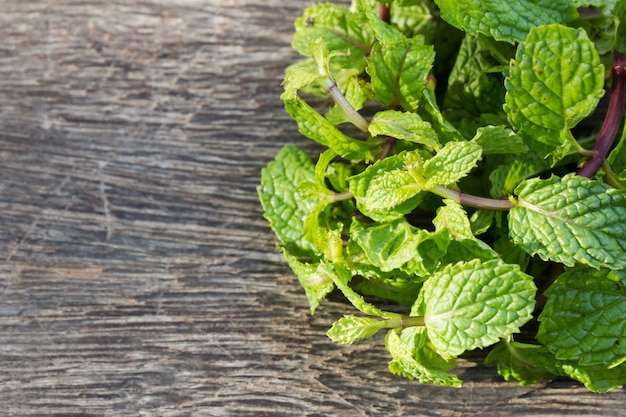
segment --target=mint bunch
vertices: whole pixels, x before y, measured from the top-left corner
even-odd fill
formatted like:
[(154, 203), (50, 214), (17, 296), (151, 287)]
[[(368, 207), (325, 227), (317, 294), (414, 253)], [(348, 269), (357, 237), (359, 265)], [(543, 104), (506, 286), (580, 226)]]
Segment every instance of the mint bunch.
[[(302, 134), (326, 148), (314, 162), (298, 146), (286, 145), (263, 171), (258, 191), (263, 208), (287, 261), (304, 288), (312, 315), (330, 291), (339, 290), (356, 311), (335, 321), (327, 335), (340, 344), (351, 344), (384, 331), (391, 372), (422, 382), (457, 387), (463, 383), (453, 372), (456, 359), (466, 351), (492, 347), (486, 359), (506, 379), (528, 384), (556, 375), (571, 377), (595, 392), (606, 392), (626, 384), (626, 133), (622, 126), (626, 88), (626, 0), (515, 0), (479, 1), (355, 0), (349, 9), (329, 3), (313, 5), (296, 22), (293, 46), (304, 58), (286, 69), (282, 99)], [(399, 306), (390, 312), (380, 307), (392, 301)], [(606, 91), (608, 107), (598, 106)]]

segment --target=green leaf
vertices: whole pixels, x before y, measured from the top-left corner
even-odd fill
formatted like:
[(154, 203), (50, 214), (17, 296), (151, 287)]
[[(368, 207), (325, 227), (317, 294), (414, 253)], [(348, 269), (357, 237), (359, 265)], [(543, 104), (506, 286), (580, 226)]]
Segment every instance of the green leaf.
[(308, 214), (319, 202), (319, 198), (315, 197), (303, 199), (296, 198), (296, 189), (303, 183), (313, 181), (315, 169), (312, 162), (304, 151), (295, 146), (289, 145), (282, 148), (275, 158), (261, 172), (261, 184), (257, 189), (264, 212), (264, 216), (269, 222), (272, 229), (280, 241), (294, 253), (309, 253), (315, 249), (304, 237), (304, 220)]
[[(445, 359), (438, 354), (429, 340), (427, 335), (426, 328), (422, 325), (416, 324), (403, 329), (399, 334), (402, 341), (412, 350), (414, 359), (419, 363), (434, 371), (447, 372), (456, 368), (456, 359)], [(404, 322), (415, 320), (415, 317), (407, 317)]]
[(416, 184), (405, 168), (405, 160), (408, 155), (415, 155), (406, 151), (396, 155), (379, 160), (357, 175), (349, 178), (349, 190), (356, 197), (357, 207), (363, 214), (376, 221), (391, 221), (413, 211), (422, 200), (423, 196), (419, 191)]
[(444, 186), (454, 184), (469, 173), (476, 165), (482, 156), (482, 150), (481, 146), (474, 142), (448, 142), (435, 156), (424, 163), (424, 174), (427, 179), (425, 186), (428, 189), (438, 185)]
[(387, 327), (387, 324), (385, 320), (369, 317), (360, 317), (352, 315), (346, 315), (334, 323), (327, 333), (327, 336), (337, 343), (344, 344), (352, 344), (356, 342), (370, 337), (374, 335), (380, 330)]
[(320, 303), (335, 287), (333, 281), (326, 276), (317, 272), (319, 265), (318, 263), (310, 264), (299, 261), (296, 257), (292, 255), (284, 248), (283, 253), (290, 267), (297, 277), (304, 290), (310, 307), (311, 315), (313, 315)]
[(555, 363), (553, 354), (544, 346), (530, 344), (503, 340), (494, 347), (485, 359), (485, 363), (496, 363), (498, 367), (498, 373), (503, 377), (505, 381), (516, 381), (522, 385), (526, 385), (535, 384), (539, 381), (564, 373), (558, 369)]
[(301, 62), (290, 65), (285, 71), (285, 75), (283, 83), (284, 92), (279, 96), (283, 100), (291, 100), (296, 99), (298, 91), (314, 83), (318, 83), (324, 79), (325, 77), (319, 74), (316, 67), (312, 66), (310, 62), (306, 61)]
[(429, 338), (439, 354), (445, 358), (455, 357), (467, 350), (484, 347), (495, 343), (500, 339), (519, 331), (519, 327), (531, 319), (536, 289), (532, 277), (520, 271), (519, 266), (507, 264), (498, 259), (483, 262), (476, 260), (449, 265), (436, 272), (424, 284), (418, 303), (423, 314)]
[(402, 266), (416, 256), (417, 247), (419, 243), (419, 237), (414, 228), (404, 218), (400, 218), (391, 222), (380, 224), (376, 223), (369, 225), (353, 220), (350, 230), (350, 236), (363, 250), (365, 255), (371, 263), (385, 272), (391, 271)]
[(557, 359), (576, 363), (583, 366), (601, 365), (609, 368), (619, 365), (626, 360), (626, 322), (623, 317), (626, 310), (626, 273), (610, 273), (605, 270), (597, 271), (583, 268), (566, 272), (557, 278), (546, 292), (547, 302), (539, 318), (540, 324), (537, 339), (544, 344), (555, 354)]
[[(464, 36), (453, 67), (448, 79), (448, 87), (445, 94), (444, 105), (448, 117), (452, 120), (467, 118), (475, 118), (485, 113), (501, 113), (505, 94), (503, 73), (507, 69), (509, 59), (506, 60), (507, 66), (504, 66), (502, 61), (475, 36)], [(512, 57), (513, 52), (506, 51), (507, 58)], [(507, 45), (508, 49), (513, 47)]]
[(624, 126), (621, 137), (619, 141), (615, 147), (608, 156), (607, 160), (614, 172), (621, 172), (626, 170), (626, 124)]
[(522, 138), (509, 129), (504, 126), (486, 126), (478, 129), (472, 141), (481, 146), (483, 155), (492, 154), (515, 154), (528, 152), (529, 148), (524, 142)]
[(622, 269), (626, 267), (626, 193), (600, 182), (571, 174), (560, 178), (554, 176), (548, 180), (533, 179), (525, 181), (514, 191), (518, 196), (518, 204), (508, 213), (510, 238), (531, 255), (537, 254), (544, 260), (552, 260), (572, 267), (577, 262), (596, 268)]
[[(412, 305), (415, 301), (419, 293), (423, 280), (420, 276), (406, 274), (396, 271), (393, 273), (386, 273), (387, 277), (380, 277), (375, 279), (371, 278), (365, 279), (355, 285), (354, 289), (364, 296), (372, 296), (397, 302), (399, 305), (408, 306)], [(358, 273), (362, 275), (363, 268)], [(371, 268), (370, 270), (365, 273), (371, 272)]]
[(433, 126), (438, 134), (441, 142), (456, 141), (464, 141), (465, 139), (459, 130), (448, 120), (444, 117), (438, 105), (435, 90), (435, 84), (433, 80), (426, 85), (426, 87), (423, 92), (424, 104), (424, 109), (428, 115), (432, 118)]
[(626, 53), (626, 0), (617, 0), (614, 12), (616, 23), (616, 30), (615, 34), (614, 47), (618, 52), (622, 53)]
[(534, 384), (540, 381), (553, 376), (556, 371), (550, 369), (555, 369), (554, 360), (554, 355), (544, 346), (522, 343), (504, 340), (493, 348), (486, 358), (484, 363), (496, 363), (499, 374), (507, 381), (516, 381), (522, 385)]
[(532, 27), (554, 23), (566, 23), (574, 19), (578, 16), (576, 9), (569, 0), (515, 0), (508, 1), (498, 0), (469, 0), (460, 2), (451, 0), (435, 0), (441, 11), (441, 15), (444, 20), (456, 27), (476, 36), (480, 33), (490, 36), (498, 40), (513, 43), (523, 41)]
[(605, 366), (594, 366), (586, 367), (574, 365), (570, 363), (559, 364), (560, 370), (567, 376), (584, 384), (586, 388), (593, 392), (600, 393), (605, 393), (615, 389), (621, 388), (626, 382), (626, 364), (621, 365), (607, 370)]
[(479, 260), (485, 262), (490, 260), (499, 259), (498, 255), (491, 247), (481, 240), (474, 238), (462, 238), (458, 237), (449, 242), (446, 253), (438, 259), (440, 265), (446, 265), (455, 264), (459, 262), (469, 262), (475, 260)]
[(337, 287), (356, 309), (367, 315), (385, 318), (398, 318), (402, 317), (400, 314), (384, 311), (373, 305), (365, 301), (362, 296), (355, 292), (348, 284), (352, 278), (350, 270), (342, 265), (336, 264), (327, 265), (322, 262), (317, 269), (317, 273), (324, 277), (332, 280), (336, 287)]
[(341, 192), (347, 191), (349, 186), (348, 179), (350, 177), (353, 175), (353, 167), (349, 165), (339, 162), (335, 163), (331, 163), (328, 168), (326, 172), (326, 178), (330, 181), (331, 185), (336, 191)]
[(325, 213), (328, 205), (328, 201), (321, 201), (308, 215), (304, 224), (304, 236), (315, 248), (317, 252), (323, 254), (326, 259), (335, 262), (341, 261), (343, 257), (343, 242), (341, 234), (343, 225), (339, 222), (332, 222)]
[(365, 196), (364, 203), (366, 210), (371, 212), (388, 210), (393, 209), (414, 197), (424, 189), (415, 179), (408, 170), (400, 169), (381, 173), (372, 180)]
[(427, 35), (436, 32), (440, 19), (436, 19), (433, 15), (429, 6), (435, 8), (431, 1), (399, 0), (393, 0), (390, 5), (390, 12), (391, 24), (402, 32), (409, 38), (417, 34)]
[[(491, 172), (489, 179), (492, 185), (490, 192), (491, 196), (495, 198), (499, 198), (510, 195), (519, 184), (523, 180), (541, 173), (550, 168), (550, 162), (537, 152), (535, 147), (531, 147), (527, 153), (512, 155), (505, 155), (501, 164)], [(539, 145), (539, 142), (534, 143)]]
[(472, 233), (476, 236), (486, 232), (489, 228), (493, 225), (496, 214), (493, 210), (485, 209), (478, 209), (471, 215), (470, 220), (470, 225)]
[(371, 78), (371, 86), (376, 100), (388, 107), (401, 106), (405, 111), (416, 111), (423, 95), (423, 88), (432, 66), (435, 54), (433, 47), (425, 44), (422, 36), (410, 39), (399, 35), (393, 39), (375, 43), (369, 56), (367, 71)]
[(474, 238), (469, 219), (468, 219), (467, 214), (461, 205), (456, 201), (449, 199), (444, 200), (445, 205), (437, 209), (436, 217), (434, 218), (433, 223), (437, 230), (446, 229), (448, 230), (453, 238), (458, 240)]
[(411, 379), (417, 379), (420, 383), (442, 385), (440, 386), (460, 387), (463, 383), (458, 377), (438, 369), (432, 369), (417, 361), (414, 357), (414, 353), (410, 346), (402, 340), (400, 336), (393, 330), (387, 333), (385, 340), (385, 345), (394, 360), (390, 364), (390, 369), (393, 373), (402, 375)]
[(292, 47), (302, 55), (311, 57), (312, 53), (309, 48), (309, 43), (324, 37), (327, 41), (329, 50), (345, 52), (344, 56), (337, 58), (338, 63), (344, 68), (363, 68), (365, 64), (364, 55), (369, 52), (374, 40), (373, 34), (367, 25), (355, 14), (343, 7), (328, 3), (314, 5), (307, 9), (302, 16), (295, 21), (295, 33), (292, 42)]
[(425, 145), (433, 149), (437, 150), (440, 146), (437, 135), (429, 122), (423, 121), (419, 115), (415, 113), (390, 110), (384, 110), (376, 113), (369, 123), (369, 133), (374, 136), (389, 136), (395, 138)]
[(357, 292), (365, 296), (372, 296), (395, 301), (402, 305), (409, 306), (413, 304), (419, 292), (422, 282), (426, 279), (409, 270), (401, 269), (396, 269), (386, 272), (371, 263), (364, 253), (364, 251), (355, 240), (351, 238), (348, 242), (346, 249), (346, 264), (353, 275), (364, 279), (356, 279), (352, 286)]
[(591, 7), (589, 6), (596, 7), (604, 13), (611, 13), (615, 6), (620, 0), (574, 0), (573, 3), (576, 7)]
[(555, 148), (576, 146), (569, 130), (575, 126), (578, 122), (592, 113), (604, 93), (604, 69), (597, 52), (584, 30), (569, 28), (555, 24), (533, 28), (529, 33), (524, 43), (519, 46), (515, 59), (511, 64), (509, 77), (506, 84), (507, 91), (505, 109), (511, 122), (517, 129), (538, 141), (548, 144)]
[(319, 143), (332, 149), (339, 155), (347, 159), (370, 161), (374, 159), (378, 151), (379, 146), (379, 142), (366, 142), (357, 140), (349, 137), (343, 133), (329, 121), (320, 114), (299, 97), (295, 99), (285, 101), (285, 108), (293, 118), (297, 121), (300, 132), (305, 136)]
[[(518, 264), (522, 270), (526, 270), (530, 262), (530, 256), (521, 248), (511, 242), (507, 235), (500, 235), (493, 244), (493, 249), (497, 252), (504, 262), (514, 264)], [(532, 275), (536, 275), (531, 272), (528, 272)]]
[(600, 56), (606, 56), (615, 49), (616, 29), (616, 18), (611, 15), (589, 15), (585, 16), (581, 16), (580, 18), (569, 23), (568, 26), (585, 29), (589, 37), (593, 42)]

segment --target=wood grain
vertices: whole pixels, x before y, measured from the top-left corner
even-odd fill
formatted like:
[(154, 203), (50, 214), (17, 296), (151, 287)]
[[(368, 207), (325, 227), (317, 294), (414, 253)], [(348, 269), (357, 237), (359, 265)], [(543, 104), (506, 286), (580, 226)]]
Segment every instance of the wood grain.
[(567, 380), (554, 380), (527, 387), (502, 382), (492, 367), (483, 366), (480, 353), (462, 359), (458, 372), (466, 382), (462, 390), (424, 386), (389, 374), (381, 338), (344, 348), (324, 337), (330, 324), (347, 311), (341, 301), (330, 300), (311, 318), (301, 289), (277, 252), (255, 194), (260, 170), (285, 143), (298, 143), (313, 153), (315, 148), (300, 137), (278, 98), (283, 68), (297, 58), (289, 46), (293, 21), (310, 2), (266, 0), (141, 0), (36, 0), (16, 2), (0, 1), (0, 307), (0, 416), (488, 416), (625, 415), (626, 399), (623, 389), (600, 397)]

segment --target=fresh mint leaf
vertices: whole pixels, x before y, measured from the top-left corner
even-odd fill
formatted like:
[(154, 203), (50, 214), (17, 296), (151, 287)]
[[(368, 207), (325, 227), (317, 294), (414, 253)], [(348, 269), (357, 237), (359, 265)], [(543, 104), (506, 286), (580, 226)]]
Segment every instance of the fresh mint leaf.
[[(446, 111), (446, 115), (454, 122), (459, 122), (465, 119), (479, 117), (483, 114), (495, 114), (502, 111), (502, 105), (506, 91), (504, 87), (504, 73), (507, 69), (510, 57), (507, 55), (506, 65), (489, 49), (484, 44), (478, 37), (470, 36), (465, 36), (462, 42), (453, 68), (450, 73), (443, 106)], [(506, 50), (505, 55), (512, 54)]]
[(433, 126), (437, 132), (440, 138), (440, 142), (457, 141), (464, 141), (465, 139), (461, 133), (449, 120), (445, 118), (437, 102), (437, 99), (435, 91), (435, 85), (433, 82), (429, 82), (423, 92), (424, 110), (432, 119)]
[(487, 244), (480, 239), (472, 238), (458, 238), (450, 241), (448, 245), (446, 253), (438, 259), (438, 265), (449, 265), (461, 262), (469, 262), (473, 260), (479, 260), (483, 262), (500, 258), (496, 252)]
[(448, 230), (452, 237), (457, 240), (468, 239), (474, 238), (474, 234), (468, 217), (466, 212), (460, 204), (454, 200), (446, 199), (444, 201), (445, 205), (439, 208), (437, 211), (436, 217), (433, 219), (433, 223), (437, 230)]
[(408, 154), (404, 152), (378, 161), (362, 172), (349, 179), (351, 193), (355, 196), (358, 209), (365, 215), (376, 221), (389, 221), (397, 219), (414, 210), (424, 197), (419, 191), (419, 186), (410, 175), (404, 164)]
[(581, 268), (563, 273), (546, 292), (547, 302), (539, 318), (540, 324), (537, 339), (548, 347), (555, 355), (557, 359), (575, 363), (582, 366), (602, 366), (612, 368), (626, 361), (626, 323), (623, 318), (626, 310), (626, 273), (612, 273), (605, 270), (596, 271), (585, 268)]
[(327, 334), (332, 340), (341, 344), (352, 344), (356, 342), (373, 336), (380, 330), (387, 327), (387, 323), (383, 320), (370, 317), (362, 317), (351, 315), (345, 315), (344, 317), (335, 322)]
[(429, 338), (439, 354), (445, 358), (453, 358), (468, 350), (485, 347), (495, 343), (501, 338), (519, 332), (519, 328), (532, 317), (536, 289), (532, 278), (519, 270), (519, 266), (506, 264), (497, 259), (484, 262), (477, 260), (449, 265), (436, 272), (425, 282), (418, 302), (422, 303), (419, 309), (423, 314)]
[(328, 276), (318, 273), (319, 262), (311, 264), (299, 261), (296, 257), (292, 255), (284, 248), (283, 253), (290, 267), (298, 279), (305, 292), (310, 308), (311, 315), (314, 314), (320, 303), (335, 287), (333, 281)]
[(430, 231), (421, 228), (418, 233), (419, 235), (419, 243), (417, 248), (417, 252), (412, 260), (404, 267), (407, 271), (418, 275), (422, 277), (428, 277), (437, 269), (441, 262), (441, 258), (445, 256), (451, 241), (450, 232), (446, 229), (442, 230)]
[(582, 16), (578, 19), (570, 23), (570, 27), (580, 28), (584, 29), (587, 33), (590, 39), (594, 44), (596, 49), (601, 57), (611, 53), (615, 48), (616, 30), (616, 20), (614, 16), (608, 15), (593, 15), (589, 16)]
[(318, 83), (324, 79), (325, 77), (318, 72), (317, 67), (311, 65), (312, 61), (303, 61), (289, 66), (285, 71), (285, 77), (283, 83), (284, 91), (280, 98), (283, 100), (292, 100), (296, 99), (298, 91), (303, 89), (314, 83)]
[(362, 141), (351, 138), (343, 133), (329, 121), (320, 114), (301, 98), (297, 97), (296, 99), (285, 101), (285, 108), (298, 124), (299, 130), (303, 135), (319, 143), (332, 149), (339, 155), (347, 159), (370, 161), (374, 159), (380, 143), (373, 141)]
[(482, 147), (474, 142), (448, 142), (434, 157), (425, 162), (424, 167), (424, 175), (427, 179), (426, 184), (424, 186), (427, 190), (438, 185), (444, 186), (454, 184), (469, 173), (476, 165), (482, 156)]
[[(442, 372), (447, 372), (456, 368), (456, 359), (445, 359), (438, 354), (428, 338), (426, 328), (420, 325), (403, 328), (399, 334), (402, 341), (412, 350), (414, 359), (419, 363), (427, 366), (430, 370)], [(405, 321), (417, 320), (416, 317), (409, 317)]]
[(301, 54), (305, 56), (313, 56), (309, 47), (310, 43), (325, 37), (328, 44), (328, 49), (332, 51), (340, 51), (345, 54), (337, 59), (343, 67), (354, 68), (364, 68), (364, 57), (369, 52), (374, 41), (374, 35), (359, 17), (343, 7), (329, 3), (315, 5), (307, 9), (301, 17), (296, 20), (294, 37), (292, 41), (292, 47)]
[(615, 7), (619, 0), (574, 0), (573, 3), (577, 8), (582, 7), (595, 7), (601, 10), (605, 13), (610, 13)]
[(393, 209), (415, 197), (423, 190), (423, 186), (417, 182), (408, 170), (399, 169), (393, 171), (385, 172), (378, 175), (372, 180), (366, 193), (364, 202), (366, 210), (370, 212), (379, 212)]
[(346, 264), (353, 275), (362, 278), (354, 281), (351, 285), (354, 290), (365, 296), (374, 296), (383, 299), (391, 300), (405, 306), (411, 306), (417, 297), (424, 278), (416, 274), (412, 270), (407, 268), (397, 269), (385, 272), (370, 262), (363, 250), (354, 239), (349, 239), (346, 249)]
[(580, 263), (596, 268), (622, 269), (626, 267), (626, 193), (611, 187), (601, 182), (572, 174), (568, 174), (562, 178), (554, 176), (548, 180), (533, 179), (522, 182), (515, 192), (518, 196), (518, 204), (508, 213), (510, 236), (514, 242), (531, 255), (537, 254), (544, 260), (552, 260), (570, 266)]
[(304, 237), (304, 220), (308, 214), (319, 202), (319, 198), (300, 199), (296, 198), (296, 189), (303, 183), (313, 181), (315, 167), (306, 153), (296, 146), (285, 146), (261, 173), (261, 184), (257, 189), (264, 211), (264, 216), (269, 222), (272, 229), (280, 241), (293, 253), (304, 254), (315, 252), (314, 247)]
[(338, 262), (342, 260), (343, 256), (343, 242), (341, 234), (343, 228), (341, 223), (333, 223), (328, 217), (326, 213), (328, 202), (323, 200), (313, 209), (307, 217), (304, 223), (304, 236), (315, 248), (319, 252), (326, 258), (334, 262)]
[[(493, 170), (489, 176), (489, 180), (491, 183), (490, 195), (495, 198), (500, 198), (511, 194), (521, 181), (540, 174), (550, 168), (550, 162), (542, 156), (551, 152), (542, 145), (537, 152), (537, 147), (530, 147), (528, 152), (522, 154), (506, 155), (501, 163)], [(532, 139), (524, 142), (530, 146)]]
[(496, 363), (499, 374), (507, 381), (515, 381), (523, 385), (534, 384), (542, 380), (552, 377), (556, 373), (560, 373), (554, 364), (555, 361), (554, 356), (545, 346), (516, 342), (515, 341), (503, 340), (493, 348), (486, 358), (484, 363)]
[(367, 71), (371, 78), (371, 84), (375, 99), (386, 106), (392, 108), (400, 106), (407, 111), (415, 111), (421, 101), (424, 85), (431, 69), (435, 54), (432, 46), (424, 44), (423, 37), (407, 39), (398, 32), (397, 36), (375, 42), (369, 57)]
[[(385, 273), (386, 277), (374, 279), (365, 279), (355, 285), (354, 289), (365, 296), (371, 296), (396, 302), (400, 305), (405, 306), (410, 306), (415, 302), (422, 284), (423, 280), (420, 276), (407, 274), (395, 271), (392, 273)], [(364, 269), (357, 270), (353, 270), (353, 273), (358, 274)]]
[(488, 231), (490, 227), (494, 224), (496, 214), (494, 211), (486, 209), (479, 209), (472, 214), (470, 218), (470, 226), (473, 234), (476, 236), (480, 235)]
[(390, 5), (390, 10), (391, 24), (396, 27), (408, 37), (412, 37), (418, 34), (426, 35), (437, 31), (438, 27), (437, 20), (433, 15), (431, 8), (434, 8), (431, 1), (399, 0), (393, 0)]
[(392, 110), (387, 110), (376, 113), (369, 123), (369, 133), (374, 136), (388, 136), (399, 139), (421, 144), (435, 150), (440, 148), (437, 135), (429, 122), (422, 120), (418, 114), (409, 112), (403, 112)]
[(524, 140), (508, 128), (504, 126), (485, 126), (478, 129), (472, 140), (474, 142), (481, 146), (482, 150), (482, 155), (499, 154), (514, 154), (527, 153), (529, 149)]
[(618, 143), (608, 156), (607, 160), (614, 171), (619, 172), (626, 170), (626, 125), (622, 131), (621, 137)]
[(567, 376), (584, 384), (590, 391), (598, 393), (605, 393), (620, 388), (626, 384), (626, 363), (608, 370), (605, 366), (591, 366), (587, 367), (574, 365), (570, 363), (559, 364), (560, 370)]
[(532, 28), (524, 42), (519, 47), (510, 68), (510, 72), (506, 85), (507, 91), (505, 109), (513, 125), (522, 133), (559, 150), (558, 155), (565, 154), (566, 150), (577, 146), (569, 130), (593, 112), (604, 92), (604, 69), (597, 52), (584, 30), (570, 28), (556, 24)]
[(321, 263), (316, 272), (325, 279), (330, 279), (352, 305), (358, 310), (367, 315), (385, 318), (401, 318), (400, 314), (395, 313), (382, 310), (372, 304), (365, 301), (362, 296), (355, 292), (348, 284), (352, 277), (350, 270), (343, 265), (337, 264), (328, 265)]
[(578, 14), (571, 1), (565, 0), (515, 0), (511, 1), (495, 0), (486, 1), (476, 0), (470, 0), (461, 2), (450, 0), (435, 0), (441, 11), (442, 18), (450, 24), (475, 36), (481, 33), (492, 37), (497, 40), (512, 43), (523, 41), (529, 31), (534, 27), (554, 23), (566, 23), (576, 18)]
[(616, 28), (614, 42), (614, 46), (615, 50), (621, 53), (626, 53), (626, 0), (615, 0), (614, 15), (616, 23)]
[[(457, 376), (438, 369), (432, 369), (417, 361), (414, 357), (414, 352), (410, 345), (403, 341), (399, 335), (393, 329), (387, 333), (385, 340), (385, 345), (394, 360), (390, 364), (390, 369), (392, 373), (402, 375), (410, 379), (416, 379), (422, 383), (427, 383), (453, 387), (460, 387), (463, 383)], [(422, 334), (422, 337), (427, 337)]]
[(391, 222), (379, 224), (374, 223), (369, 225), (353, 220), (350, 230), (350, 236), (363, 250), (365, 255), (372, 264), (381, 269), (381, 271), (388, 272), (401, 267), (415, 257), (416, 252), (419, 241), (418, 233), (403, 217)]

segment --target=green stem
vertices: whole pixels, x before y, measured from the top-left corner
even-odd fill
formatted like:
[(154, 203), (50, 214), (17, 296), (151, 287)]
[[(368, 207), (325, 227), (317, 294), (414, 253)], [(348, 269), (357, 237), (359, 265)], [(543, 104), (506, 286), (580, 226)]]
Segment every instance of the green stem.
[(393, 329), (399, 328), (404, 329), (410, 327), (416, 327), (425, 326), (424, 316), (403, 316), (399, 318), (386, 319), (384, 328)]
[(607, 161), (604, 161), (602, 166), (604, 173), (604, 179), (607, 184), (615, 188), (624, 190), (624, 188), (620, 182), (618, 178), (619, 178), (615, 173), (610, 166)]
[(460, 191), (453, 190), (443, 186), (434, 186), (430, 191), (444, 198), (452, 199), (465, 206), (482, 209), (486, 209), (500, 211), (507, 211), (515, 207), (515, 203), (508, 199), (497, 199), (482, 197), (464, 193)]
[(350, 103), (339, 89), (335, 81), (331, 77), (326, 77), (326, 85), (331, 96), (335, 102), (341, 109), (350, 121), (359, 129), (364, 132), (368, 132), (369, 122), (364, 119)]
[(341, 201), (348, 200), (354, 197), (354, 196), (351, 192), (347, 191), (344, 192), (332, 194), (332, 200), (333, 202), (337, 202)]

